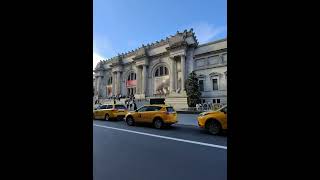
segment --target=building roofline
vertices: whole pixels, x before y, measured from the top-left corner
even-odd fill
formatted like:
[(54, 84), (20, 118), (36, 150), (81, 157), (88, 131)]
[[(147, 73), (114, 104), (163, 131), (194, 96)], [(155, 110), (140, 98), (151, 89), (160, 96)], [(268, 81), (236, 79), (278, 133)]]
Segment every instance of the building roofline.
[(215, 44), (220, 42), (227, 41), (227, 38), (222, 38), (224, 39), (221, 39), (210, 42), (202, 44), (200, 44), (196, 47), (200, 47), (208, 45)]

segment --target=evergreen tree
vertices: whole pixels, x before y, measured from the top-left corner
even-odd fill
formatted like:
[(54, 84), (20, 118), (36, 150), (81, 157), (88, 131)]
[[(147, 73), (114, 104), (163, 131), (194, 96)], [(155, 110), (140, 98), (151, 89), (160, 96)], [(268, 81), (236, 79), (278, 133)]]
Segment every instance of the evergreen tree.
[(195, 107), (197, 103), (200, 103), (201, 92), (200, 92), (198, 80), (196, 73), (193, 70), (189, 75), (187, 80), (186, 83), (186, 92), (188, 97), (187, 99), (189, 108), (190, 107)]

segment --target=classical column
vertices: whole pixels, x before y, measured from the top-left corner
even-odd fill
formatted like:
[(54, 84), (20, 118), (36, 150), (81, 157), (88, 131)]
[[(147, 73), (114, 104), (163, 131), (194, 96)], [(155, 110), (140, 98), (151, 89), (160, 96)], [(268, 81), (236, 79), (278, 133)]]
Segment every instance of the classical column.
[(101, 76), (96, 76), (96, 89), (97, 95), (100, 95), (100, 89), (101, 85), (100, 84), (101, 80)]
[(181, 91), (182, 93), (185, 89), (185, 56), (183, 55), (181, 55)]
[(142, 77), (143, 75), (142, 80), (143, 78), (142, 85), (142, 94), (146, 94), (147, 80), (147, 69), (146, 65), (143, 65), (143, 70)]
[(121, 84), (120, 71), (117, 71), (117, 94), (120, 94), (121, 90)]
[(114, 71), (112, 74), (112, 95), (115, 95), (115, 89), (116, 85), (115, 87), (116, 80), (116, 77)]
[(176, 78), (175, 76), (176, 72), (176, 68), (175, 66), (176, 62), (174, 58), (170, 57), (171, 61), (172, 61), (171, 64), (170, 80), (170, 92), (174, 93), (175, 91), (175, 84)]
[(141, 73), (141, 69), (138, 65), (137, 67), (137, 83), (136, 90), (136, 94), (141, 94), (141, 83), (142, 85), (141, 81), (142, 83)]

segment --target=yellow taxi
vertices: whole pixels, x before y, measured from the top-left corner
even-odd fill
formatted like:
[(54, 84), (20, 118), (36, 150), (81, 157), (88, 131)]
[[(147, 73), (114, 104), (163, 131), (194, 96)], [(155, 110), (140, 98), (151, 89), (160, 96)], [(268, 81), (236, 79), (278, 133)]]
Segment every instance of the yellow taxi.
[(136, 123), (152, 123), (155, 128), (159, 129), (165, 126), (166, 125), (168, 126), (178, 122), (177, 119), (177, 114), (173, 107), (166, 105), (145, 105), (135, 111), (131, 112), (130, 112), (125, 116), (125, 120), (128, 125), (132, 126)]
[(199, 114), (198, 119), (197, 117), (199, 127), (207, 129), (210, 133), (215, 135), (219, 134), (222, 130), (227, 130), (227, 106), (223, 106), (223, 107), (215, 111), (205, 112)]
[(104, 105), (100, 105), (95, 108), (94, 107), (93, 114), (93, 119), (102, 119), (108, 121), (111, 119), (123, 119), (127, 113), (128, 112), (126, 108), (123, 104), (102, 104)]

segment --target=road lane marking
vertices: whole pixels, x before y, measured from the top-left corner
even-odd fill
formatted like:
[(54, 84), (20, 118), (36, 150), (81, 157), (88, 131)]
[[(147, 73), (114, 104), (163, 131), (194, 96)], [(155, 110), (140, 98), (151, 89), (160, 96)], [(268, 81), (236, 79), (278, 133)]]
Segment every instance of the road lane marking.
[(196, 141), (187, 140), (178, 138), (174, 138), (166, 136), (157, 135), (148, 133), (146, 133), (135, 131), (124, 129), (117, 128), (106, 126), (101, 125), (93, 124), (94, 126), (99, 127), (110, 129), (122, 131), (127, 132), (143, 135), (155, 137), (166, 139), (173, 140), (177, 141), (190, 143), (195, 144), (211, 147), (223, 149), (227, 149), (227, 147), (225, 146), (218, 145), (206, 143), (204, 143)]

